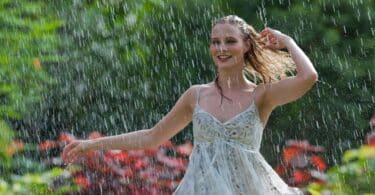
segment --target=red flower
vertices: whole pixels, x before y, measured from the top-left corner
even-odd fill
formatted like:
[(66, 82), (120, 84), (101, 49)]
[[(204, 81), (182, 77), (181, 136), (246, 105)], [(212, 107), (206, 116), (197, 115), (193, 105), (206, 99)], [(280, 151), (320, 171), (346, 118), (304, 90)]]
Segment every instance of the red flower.
[(293, 158), (303, 152), (302, 150), (296, 147), (287, 147), (283, 149), (283, 160), (285, 163), (289, 163)]
[(310, 162), (320, 171), (325, 171), (327, 167), (327, 164), (326, 163), (320, 156), (316, 155), (312, 155), (310, 158)]
[(169, 140), (167, 141), (160, 146), (167, 148), (172, 148), (174, 146), (172, 142)]
[(63, 144), (67, 144), (75, 140), (75, 137), (72, 135), (68, 133), (60, 133), (58, 140), (59, 142)]
[(127, 168), (124, 168), (123, 172), (123, 176), (128, 177), (133, 177), (134, 176), (134, 172), (133, 171), (130, 167), (125, 167)]
[(176, 147), (176, 151), (181, 155), (187, 155), (187, 156), (191, 154), (193, 147), (191, 143), (190, 142), (186, 142), (185, 144), (180, 145)]
[(186, 164), (186, 160), (179, 158), (166, 156), (162, 155), (158, 155), (157, 158), (160, 162), (168, 166), (168, 167), (180, 169), (185, 169)]
[(309, 174), (307, 171), (299, 170), (295, 170), (293, 173), (293, 177), (295, 184), (299, 185), (303, 185), (308, 183), (311, 178), (310, 172)]
[(145, 155), (145, 151), (143, 150), (129, 150), (128, 153), (129, 156), (139, 158), (139, 157), (143, 157)]
[(148, 164), (147, 162), (141, 159), (138, 159), (135, 164), (136, 165), (134, 165), (136, 169), (141, 169), (145, 168)]
[[(366, 136), (366, 139), (365, 140), (366, 144), (370, 146), (374, 146), (375, 148), (375, 131), (373, 131), (369, 132)], [(375, 118), (374, 119), (375, 121)]]
[(276, 166), (275, 170), (278, 174), (278, 175), (282, 176), (286, 174), (287, 172), (287, 170), (285, 166), (281, 164), (280, 164)]
[(91, 134), (90, 132), (89, 139), (95, 139), (103, 137), (103, 135), (97, 132), (92, 132)]
[(114, 151), (110, 151), (106, 153), (104, 158), (106, 162), (111, 162), (113, 158), (115, 160), (116, 160), (121, 163), (124, 164), (126, 164), (130, 162), (130, 161), (127, 151), (121, 151), (118, 150)]
[(310, 145), (308, 141), (306, 140), (301, 140), (303, 141), (297, 140), (288, 140), (286, 145), (290, 147), (295, 147), (307, 152), (323, 152), (324, 150), (324, 148), (320, 146), (316, 146)]
[(58, 143), (54, 141), (50, 140), (47, 140), (39, 144), (39, 146), (38, 146), (40, 151), (45, 151), (58, 147)]
[(157, 182), (158, 186), (161, 186), (169, 189), (173, 189), (177, 186), (177, 182), (169, 179), (159, 179)]
[(89, 187), (89, 181), (85, 176), (79, 175), (81, 176), (77, 176), (74, 178), (74, 182), (78, 185), (85, 189)]
[(144, 152), (145, 156), (151, 157), (156, 155), (158, 151), (159, 150), (153, 149), (144, 149)]

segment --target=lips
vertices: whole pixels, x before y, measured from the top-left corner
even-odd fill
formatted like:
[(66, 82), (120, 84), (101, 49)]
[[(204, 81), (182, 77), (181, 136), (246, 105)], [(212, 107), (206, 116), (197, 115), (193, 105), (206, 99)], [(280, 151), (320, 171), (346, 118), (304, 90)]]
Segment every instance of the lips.
[(222, 61), (224, 61), (229, 59), (233, 56), (229, 55), (225, 55), (221, 54), (216, 56), (218, 57), (217, 58)]

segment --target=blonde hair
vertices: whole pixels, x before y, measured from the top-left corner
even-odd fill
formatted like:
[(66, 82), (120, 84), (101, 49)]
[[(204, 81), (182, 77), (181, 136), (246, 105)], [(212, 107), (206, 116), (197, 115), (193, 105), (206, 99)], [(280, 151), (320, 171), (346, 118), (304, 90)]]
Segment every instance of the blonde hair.
[[(265, 43), (261, 39), (260, 33), (257, 33), (255, 29), (240, 17), (234, 15), (230, 15), (221, 18), (215, 21), (212, 26), (213, 27), (217, 24), (223, 24), (227, 23), (238, 27), (242, 34), (245, 41), (250, 40), (250, 47), (249, 51), (245, 53), (244, 57), (245, 63), (245, 72), (253, 76), (254, 82), (261, 81), (264, 83), (270, 83), (274, 81), (279, 80), (288, 76), (287, 73), (293, 73), (295, 70), (295, 65), (289, 53), (284, 51), (270, 49), (265, 47)], [(219, 89), (222, 95), (221, 88), (218, 82), (218, 75), (216, 76), (215, 83)]]

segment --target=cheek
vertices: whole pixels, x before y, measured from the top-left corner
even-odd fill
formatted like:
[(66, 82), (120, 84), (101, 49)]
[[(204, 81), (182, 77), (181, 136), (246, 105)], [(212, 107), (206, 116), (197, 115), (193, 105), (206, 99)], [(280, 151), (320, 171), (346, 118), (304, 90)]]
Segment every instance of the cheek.
[(210, 46), (209, 50), (210, 48), (210, 53), (213, 54), (217, 51), (216, 50), (215, 46)]
[(239, 53), (237, 54), (242, 54), (242, 56), (245, 52), (245, 48), (241, 46), (237, 46), (232, 48), (234, 52)]

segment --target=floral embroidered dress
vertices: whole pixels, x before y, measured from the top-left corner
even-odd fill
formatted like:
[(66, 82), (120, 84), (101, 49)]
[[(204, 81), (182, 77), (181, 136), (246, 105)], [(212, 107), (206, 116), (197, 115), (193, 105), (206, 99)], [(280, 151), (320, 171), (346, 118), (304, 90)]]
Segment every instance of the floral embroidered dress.
[(205, 111), (199, 104), (199, 90), (198, 88), (196, 106), (193, 113), (193, 125), (194, 145), (193, 150), (189, 158), (189, 164), (184, 177), (179, 185), (173, 194), (176, 195), (262, 195), (287, 194), (303, 194), (299, 189), (290, 187), (283, 181), (266, 161), (259, 151), (264, 127), (259, 118), (257, 108), (253, 98), (251, 105), (245, 110), (225, 122), (220, 121), (210, 113)]

